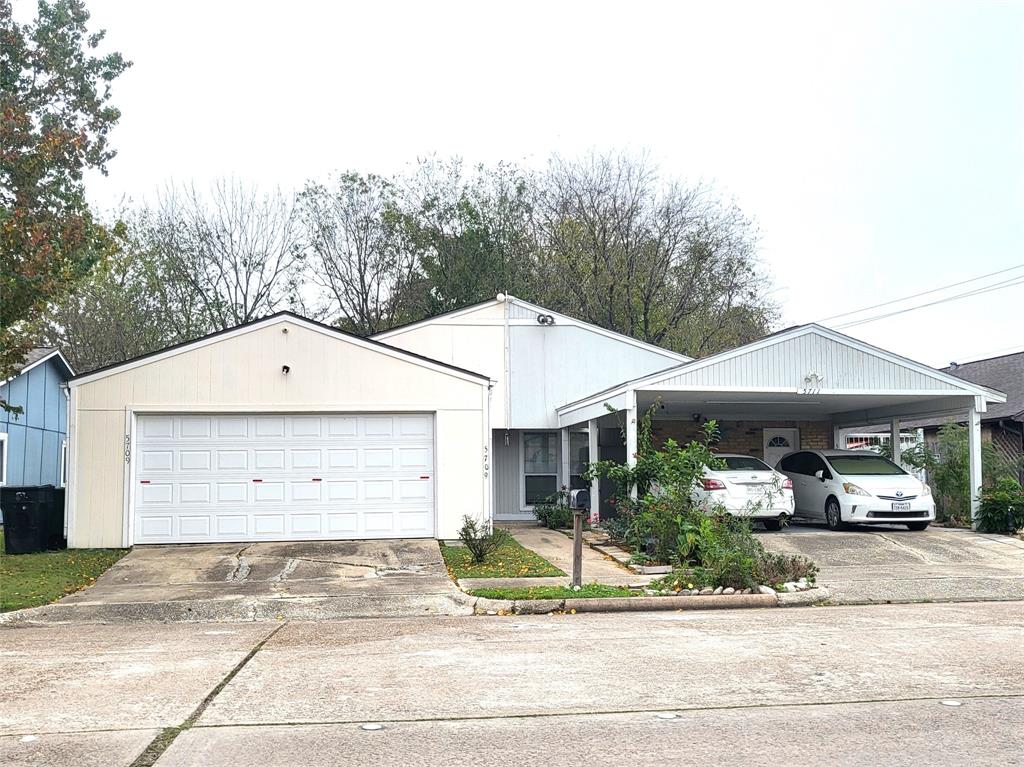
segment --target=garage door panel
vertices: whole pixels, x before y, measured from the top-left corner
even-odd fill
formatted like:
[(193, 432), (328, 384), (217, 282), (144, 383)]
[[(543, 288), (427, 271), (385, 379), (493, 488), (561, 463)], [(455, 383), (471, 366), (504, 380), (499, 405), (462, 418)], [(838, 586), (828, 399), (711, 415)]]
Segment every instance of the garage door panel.
[(429, 415), (407, 414), (267, 416), (258, 414), (222, 416), (138, 416), (134, 540), (139, 543), (321, 539), (428, 536), (434, 533), (433, 418)]

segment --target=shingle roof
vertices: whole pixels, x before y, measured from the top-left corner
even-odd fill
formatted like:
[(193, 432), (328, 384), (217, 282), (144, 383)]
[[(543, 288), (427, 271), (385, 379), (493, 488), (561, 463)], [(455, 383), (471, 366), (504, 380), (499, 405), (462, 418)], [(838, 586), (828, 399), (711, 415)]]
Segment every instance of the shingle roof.
[(984, 416), (985, 420), (1014, 418), (1020, 416), (1024, 410), (1024, 351), (947, 367), (942, 371), (965, 380), (999, 390), (1005, 393), (1007, 397), (1006, 403), (990, 405)]
[(13, 372), (17, 374), (26, 367), (28, 367), (56, 351), (56, 348), (50, 347), (38, 347), (29, 350), (21, 364), (16, 365)]

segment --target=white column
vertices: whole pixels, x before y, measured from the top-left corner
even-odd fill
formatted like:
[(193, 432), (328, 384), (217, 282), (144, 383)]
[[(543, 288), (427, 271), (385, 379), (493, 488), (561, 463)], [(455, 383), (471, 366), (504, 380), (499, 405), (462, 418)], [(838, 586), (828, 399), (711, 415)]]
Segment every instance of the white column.
[(982, 470), (981, 427), (981, 417), (978, 407), (975, 405), (969, 408), (967, 424), (968, 432), (969, 464), (969, 481), (972, 525), (975, 523), (980, 505), (980, 489), (983, 481)]
[(890, 434), (892, 450), (892, 461), (898, 465), (901, 463), (900, 418), (892, 418), (890, 426)]
[(569, 428), (565, 427), (560, 430), (561, 447), (560, 454), (560, 485), (563, 486), (568, 490), (570, 486), (570, 447)]
[[(597, 419), (590, 419), (588, 423), (588, 461), (595, 462), (599, 460), (599, 446), (598, 442), (599, 430)], [(590, 495), (590, 521), (592, 525), (599, 523), (600, 515), (600, 480), (596, 477), (591, 480)]]
[[(638, 429), (637, 416), (636, 393), (633, 389), (626, 393), (627, 407), (625, 411), (626, 417), (626, 461), (628, 466), (635, 466), (637, 462), (636, 456), (638, 448)], [(634, 499), (637, 497), (637, 489), (634, 485), (631, 495)]]

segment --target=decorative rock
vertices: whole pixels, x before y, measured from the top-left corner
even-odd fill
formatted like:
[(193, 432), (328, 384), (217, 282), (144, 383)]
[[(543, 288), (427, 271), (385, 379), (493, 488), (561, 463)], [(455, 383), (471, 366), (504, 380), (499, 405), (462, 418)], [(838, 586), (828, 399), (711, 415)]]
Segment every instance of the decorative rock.
[(758, 593), (768, 595), (772, 595), (776, 594), (776, 591), (770, 587), (765, 585), (760, 585), (758, 588)]
[(722, 594), (727, 595), (731, 595), (736, 593), (735, 589), (731, 587), (726, 587), (722, 592)]
[(715, 592), (711, 587), (706, 587), (699, 590), (699, 595), (711, 595)]
[(649, 589), (644, 589), (644, 594), (647, 596), (656, 596), (660, 594), (661, 594), (661, 592), (657, 590)]
[(750, 588), (746, 588), (739, 592), (743, 595), (748, 595), (752, 593), (752, 589)]
[(800, 590), (795, 582), (787, 582), (783, 584), (783, 591), (790, 593)]
[(711, 592), (715, 595), (719, 595), (723, 593), (724, 589), (720, 586), (716, 588)]

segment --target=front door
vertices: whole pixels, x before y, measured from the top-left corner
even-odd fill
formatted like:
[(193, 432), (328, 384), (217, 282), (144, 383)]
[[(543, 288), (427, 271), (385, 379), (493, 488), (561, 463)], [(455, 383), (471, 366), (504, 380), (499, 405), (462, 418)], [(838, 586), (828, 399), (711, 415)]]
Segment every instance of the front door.
[(770, 467), (774, 468), (783, 455), (799, 449), (799, 428), (776, 428), (772, 429), (764, 428), (763, 433), (763, 459)]

